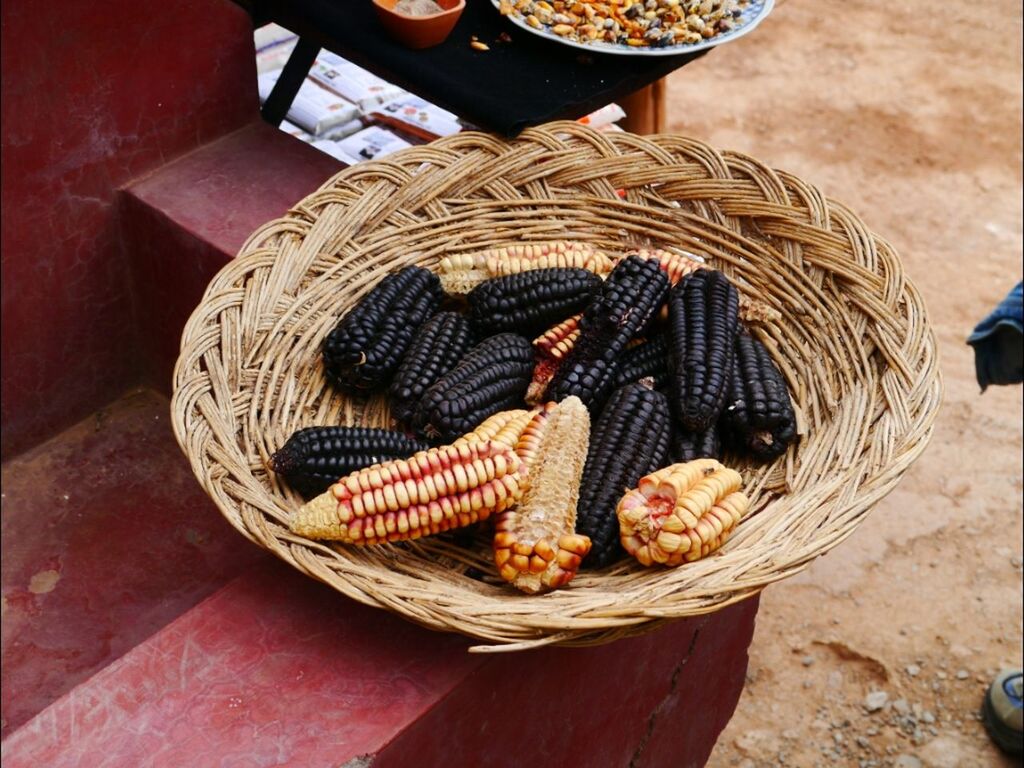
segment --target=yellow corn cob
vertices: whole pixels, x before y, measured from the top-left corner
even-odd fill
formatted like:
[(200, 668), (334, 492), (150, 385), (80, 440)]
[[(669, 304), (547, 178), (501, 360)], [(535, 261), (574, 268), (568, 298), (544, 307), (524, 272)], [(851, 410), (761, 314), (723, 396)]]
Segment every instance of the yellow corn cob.
[(532, 448), (536, 435), (525, 436), (520, 445), (533, 462), (520, 504), (498, 515), (493, 545), (495, 561), (502, 578), (524, 592), (533, 594), (561, 587), (572, 579), (591, 545), (590, 538), (574, 533), (580, 480), (587, 452), (590, 426), (589, 413), (577, 397), (569, 397), (536, 417), (530, 426), (539, 426), (539, 444)]
[(533, 376), (524, 399), (527, 403), (535, 405), (541, 401), (547, 386), (565, 355), (572, 349), (580, 333), (578, 326), (581, 315), (575, 315), (549, 329), (533, 341), (536, 360)]
[(511, 446), (491, 441), (465, 442), (419, 452), (407, 459), (384, 462), (351, 473), (297, 511), (288, 523), (293, 533), (311, 538), (335, 540), (350, 544), (368, 545), (416, 538), (475, 523), (516, 503), (521, 495), (522, 463)]
[(454, 441), (453, 445), (457, 446), (466, 443), (485, 441), (497, 442), (514, 448), (520, 436), (533, 417), (533, 412), (522, 409), (514, 409), (497, 413), (489, 417), (472, 431)]
[(523, 246), (523, 252), (519, 252), (520, 246), (504, 249), (497, 249), (486, 258), (486, 269), (492, 277), (503, 276), (531, 270), (549, 268), (574, 268), (585, 269), (600, 275), (605, 275), (610, 272), (614, 264), (611, 258), (587, 244), (558, 242), (542, 245), (549, 246), (549, 250), (538, 252), (535, 247)]
[(699, 459), (688, 463), (672, 465), (641, 478), (636, 489), (628, 491), (619, 502), (617, 510), (622, 546), (645, 566), (657, 563), (673, 566), (699, 559), (718, 549), (726, 540), (749, 507), (749, 501), (741, 491), (742, 479), (739, 473), (712, 459)]
[(530, 412), (531, 418), (519, 435), (515, 445), (515, 450), (523, 465), (522, 473), (527, 475), (536, 462), (541, 440), (547, 428), (551, 414), (556, 406), (552, 401), (534, 409)]
[(574, 241), (551, 241), (536, 243), (521, 243), (488, 249), (470, 254), (456, 254), (442, 258), (439, 267), (439, 276), (443, 287), (448, 293), (459, 294), (467, 293), (486, 279), (537, 269), (556, 267), (572, 267), (585, 269), (603, 275), (607, 274), (613, 266), (613, 260), (605, 254), (595, 250), (589, 243)]

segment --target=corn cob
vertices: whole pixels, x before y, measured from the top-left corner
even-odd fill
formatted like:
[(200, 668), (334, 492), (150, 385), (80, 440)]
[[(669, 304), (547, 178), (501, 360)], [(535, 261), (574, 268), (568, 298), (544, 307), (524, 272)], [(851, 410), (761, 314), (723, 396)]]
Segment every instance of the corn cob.
[(749, 507), (749, 501), (741, 490), (742, 479), (739, 473), (711, 459), (702, 459), (683, 464), (675, 464), (641, 478), (636, 489), (628, 491), (619, 502), (617, 511), (623, 548), (645, 566), (657, 563), (673, 566), (699, 559), (718, 549), (727, 539)]
[(472, 430), (491, 415), (521, 405), (533, 368), (533, 348), (525, 337), (505, 332), (486, 339), (471, 349), (458, 365), (438, 380), (424, 395), (419, 404), (413, 421), (423, 435), (449, 442)]
[(669, 378), (668, 363), (668, 337), (662, 333), (637, 345), (627, 348), (621, 357), (616, 376), (615, 386), (620, 387), (650, 377), (653, 381), (653, 389), (662, 390), (667, 386)]
[(327, 426), (301, 429), (294, 433), (270, 459), (271, 470), (285, 478), (305, 499), (320, 494), (339, 479), (355, 470), (380, 462), (409, 456), (428, 447), (426, 443), (389, 430), (359, 427)]
[(584, 312), (580, 320), (580, 336), (552, 378), (546, 391), (545, 399), (556, 402), (568, 396), (577, 395), (589, 408), (600, 408), (614, 386), (618, 358), (629, 342), (643, 332), (664, 301), (668, 291), (668, 281), (655, 261), (642, 259), (634, 255), (620, 261), (606, 279), (599, 294)]
[(553, 402), (528, 411), (520, 409), (503, 411), (490, 417), (474, 430), (456, 440), (453, 444), (457, 446), (465, 442), (488, 441), (503, 444), (513, 448), (521, 461), (520, 476), (525, 478), (534, 462), (539, 444), (551, 412), (555, 406)]
[(459, 445), (465, 442), (489, 441), (502, 443), (514, 448), (524, 430), (533, 417), (533, 412), (522, 409), (511, 409), (496, 413), (486, 419), (474, 429), (454, 441), (453, 445)]
[(737, 292), (722, 272), (698, 269), (673, 288), (669, 299), (670, 313), (670, 401), (682, 426), (690, 432), (703, 432), (715, 423), (725, 404), (734, 354), (735, 340), (739, 325)]
[(533, 341), (535, 352), (535, 363), (532, 379), (525, 398), (527, 403), (536, 405), (543, 401), (548, 384), (564, 358), (572, 348), (579, 334), (578, 326), (581, 315), (576, 315), (554, 326)]
[(641, 476), (663, 465), (668, 446), (671, 419), (667, 399), (643, 384), (633, 383), (617, 389), (611, 397), (593, 427), (586, 463), (582, 477), (576, 531), (591, 538), (593, 548), (587, 560), (587, 566), (603, 567), (622, 556), (616, 507), (624, 489), (633, 487)]
[(499, 514), (495, 522), (494, 557), (501, 577), (522, 591), (532, 594), (560, 587), (572, 579), (590, 547), (589, 539), (574, 532), (580, 478), (586, 456), (590, 423), (587, 410), (577, 398), (567, 398), (547, 413), (526, 488), (519, 505)]
[(796, 436), (795, 416), (785, 380), (766, 347), (757, 339), (746, 333), (740, 333), (735, 342), (735, 360), (731, 375), (726, 407), (722, 417), (723, 437), (733, 449), (763, 461), (768, 461), (782, 454)]
[(677, 427), (673, 429), (670, 443), (669, 456), (673, 463), (683, 463), (704, 458), (721, 459), (721, 452), (719, 429), (717, 425), (713, 425), (703, 432), (693, 433)]
[(687, 275), (705, 266), (702, 262), (690, 257), (667, 250), (656, 248), (651, 249), (645, 248), (638, 248), (629, 252), (642, 258), (656, 261), (669, 279), (670, 283), (674, 286)]
[(329, 380), (344, 391), (358, 393), (374, 390), (388, 383), (397, 369), (417, 330), (438, 308), (443, 295), (437, 276), (422, 267), (410, 266), (386, 277), (350, 310), (326, 338), (323, 348), (325, 371)]
[(513, 331), (534, 335), (582, 310), (589, 304), (602, 282), (600, 278), (592, 273), (581, 269), (561, 269), (556, 268), (530, 271), (486, 280), (471, 291), (468, 297), (471, 320), (485, 334)]
[(469, 323), (463, 315), (447, 311), (436, 314), (421, 327), (415, 336), (389, 388), (389, 398), (392, 416), (401, 424), (410, 424), (417, 405), (423, 395), (439, 378), (452, 369), (472, 346), (473, 336)]
[(389, 461), (359, 470), (346, 476), (297, 511), (288, 523), (292, 532), (309, 538), (334, 540), (349, 544), (369, 545), (417, 538), (472, 524), (504, 510), (517, 502), (521, 493), (519, 472), (521, 464), (513, 449), (505, 445), (484, 441), (438, 447), (416, 453), (407, 459)]
[(553, 403), (547, 403), (530, 411), (530, 419), (519, 433), (515, 445), (516, 452), (523, 463), (522, 475), (528, 474), (531, 468), (535, 465), (542, 439), (550, 422), (550, 418), (557, 404)]
[(533, 340), (534, 347), (541, 356), (560, 359), (570, 351), (576, 339), (579, 335), (579, 321), (582, 315), (575, 315), (555, 325)]
[(582, 268), (600, 275), (608, 274), (613, 265), (612, 259), (595, 249), (588, 243), (572, 241), (555, 241), (543, 243), (523, 243), (480, 251), (475, 253), (453, 255), (442, 258), (440, 264), (440, 281), (447, 292), (457, 294), (467, 293), (486, 279), (537, 269), (554, 268)]
[(443, 257), (439, 265), (439, 279), (442, 287), (447, 294), (456, 295), (462, 295), (467, 294), (474, 288), (484, 281), (492, 277), (487, 270), (485, 261), (482, 257), (478, 259), (476, 254), (458, 254), (448, 257)]

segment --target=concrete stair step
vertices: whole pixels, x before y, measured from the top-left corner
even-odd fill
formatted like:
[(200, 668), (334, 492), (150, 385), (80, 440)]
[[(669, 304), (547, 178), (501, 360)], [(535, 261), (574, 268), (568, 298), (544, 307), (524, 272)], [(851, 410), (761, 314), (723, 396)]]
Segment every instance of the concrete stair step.
[(125, 186), (120, 192), (119, 205), (123, 232), (130, 257), (136, 309), (147, 381), (169, 395), (173, 366), (178, 354), (181, 331), (212, 277), (235, 256), (247, 237), (261, 225), (286, 213), (289, 208), (345, 167), (338, 160), (257, 119), (250, 124), (200, 148)]
[(584, 765), (591, 767), (703, 765), (742, 690), (757, 600), (750, 600), (710, 616), (675, 622), (652, 634), (595, 647), (500, 654), (470, 654), (466, 637), (428, 631), (387, 612), (362, 606), (276, 561), (262, 562), (47, 708), (2, 743), (2, 758), (8, 768), (36, 766), (323, 766), (465, 766)]
[(2, 528), (4, 551), (1, 568), (3, 603), (2, 696), (4, 736), (132, 648), (267, 555), (241, 537), (227, 524), (196, 482), (175, 441), (170, 425), (168, 399), (149, 390), (133, 391), (63, 433), (5, 463), (2, 468)]

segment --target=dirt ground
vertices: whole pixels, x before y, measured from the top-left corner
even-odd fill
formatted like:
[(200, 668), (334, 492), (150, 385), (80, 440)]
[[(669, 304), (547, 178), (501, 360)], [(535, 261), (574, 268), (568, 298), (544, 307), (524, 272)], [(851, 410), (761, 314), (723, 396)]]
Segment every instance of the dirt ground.
[[(669, 129), (740, 151), (808, 180), (859, 212), (868, 225), (895, 245), (928, 304), (939, 344), (947, 394), (930, 448), (891, 495), (878, 505), (856, 534), (801, 575), (767, 589), (762, 599), (746, 690), (710, 761), (711, 768), (838, 765), (952, 768), (1011, 764), (990, 745), (976, 714), (985, 687), (998, 668), (1022, 663), (1022, 388), (979, 390), (965, 336), (1022, 275), (1021, 6), (1017, 0), (998, 0), (978, 6), (913, 0), (886, 4), (865, 0), (784, 0), (758, 31), (673, 74), (669, 84)], [(884, 705), (869, 712), (867, 696), (884, 692)]]

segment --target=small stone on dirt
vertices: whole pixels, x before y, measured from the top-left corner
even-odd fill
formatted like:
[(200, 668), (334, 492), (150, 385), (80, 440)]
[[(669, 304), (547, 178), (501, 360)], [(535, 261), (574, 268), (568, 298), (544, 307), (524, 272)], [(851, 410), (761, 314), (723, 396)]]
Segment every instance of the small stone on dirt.
[(864, 708), (869, 712), (875, 712), (883, 708), (888, 701), (888, 694), (883, 691), (873, 691), (866, 696), (864, 702)]
[(897, 768), (922, 768), (922, 763), (917, 757), (912, 755), (902, 754), (895, 759), (894, 766)]
[(911, 709), (910, 705), (906, 700), (901, 698), (894, 701), (892, 706), (895, 711), (902, 715), (906, 715), (910, 713)]
[(962, 669), (957, 671), (956, 675), (957, 679), (962, 680), (966, 680), (969, 676), (969, 671)]
[(973, 764), (970, 753), (963, 743), (954, 738), (948, 737), (940, 737), (931, 741), (918, 752), (921, 762), (926, 768), (959, 768)]
[(813, 656), (808, 655), (801, 658), (801, 662), (803, 666), (808, 667), (814, 664), (815, 660)]
[(959, 499), (966, 495), (971, 489), (971, 484), (963, 479), (959, 481), (946, 484), (942, 491), (943, 495), (953, 499)]
[(906, 672), (910, 677), (915, 677), (920, 674), (921, 668), (916, 664), (911, 664), (906, 666)]
[(779, 744), (774, 734), (766, 730), (750, 730), (735, 739), (734, 745), (743, 755), (758, 761), (768, 761), (772, 755), (778, 751)]

